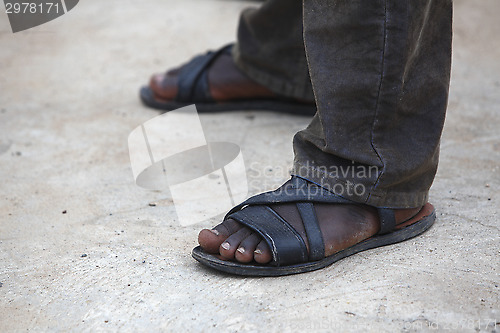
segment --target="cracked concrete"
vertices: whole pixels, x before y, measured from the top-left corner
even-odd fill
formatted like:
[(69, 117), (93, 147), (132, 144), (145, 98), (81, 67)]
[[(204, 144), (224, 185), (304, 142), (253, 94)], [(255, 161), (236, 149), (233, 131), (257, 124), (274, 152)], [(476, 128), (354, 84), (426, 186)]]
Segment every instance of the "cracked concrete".
[[(200, 267), (190, 256), (199, 229), (217, 223), (217, 219), (181, 228), (168, 193), (142, 190), (133, 184), (126, 139), (132, 129), (158, 114), (140, 105), (136, 92), (152, 73), (180, 63), (197, 53), (233, 40), (239, 11), (252, 3), (240, 1), (153, 0), (140, 2), (114, 1), (83, 1), (69, 13), (49, 23), (24, 32), (12, 34), (5, 14), (0, 13), (0, 160), (2, 180), (0, 194), (0, 331), (182, 331), (359, 332), (429, 331), (500, 332), (500, 260), (499, 233), (500, 145), (498, 130), (500, 123), (500, 54), (498, 14), (500, 2), (455, 0), (453, 72), (448, 114), (442, 142), (441, 163), (430, 197), (438, 212), (438, 220), (432, 230), (414, 240), (350, 257), (328, 268), (309, 274), (270, 279), (257, 279), (226, 276)], [(292, 160), (291, 138), (296, 131), (306, 126), (309, 119), (264, 112), (243, 111), (201, 116), (209, 138), (235, 142), (242, 147), (253, 191), (268, 189), (284, 181)]]

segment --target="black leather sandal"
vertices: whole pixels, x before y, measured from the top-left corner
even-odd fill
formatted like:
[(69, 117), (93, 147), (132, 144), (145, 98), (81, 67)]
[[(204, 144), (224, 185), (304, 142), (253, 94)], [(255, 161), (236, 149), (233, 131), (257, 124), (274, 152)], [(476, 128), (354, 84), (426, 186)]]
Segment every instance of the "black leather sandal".
[[(326, 267), (343, 258), (362, 251), (404, 241), (421, 234), (430, 228), (436, 219), (434, 207), (428, 202), (417, 215), (407, 221), (396, 225), (393, 208), (377, 208), (380, 220), (380, 230), (377, 234), (355, 245), (325, 258), (323, 238), (316, 215), (314, 203), (323, 203), (356, 204), (302, 178), (295, 176), (277, 190), (260, 194), (250, 198), (229, 211), (225, 218), (232, 218), (257, 232), (267, 243), (272, 252), (272, 261), (266, 265), (256, 264), (244, 264), (233, 261), (223, 260), (216, 255), (205, 253), (200, 246), (193, 249), (192, 256), (201, 263), (217, 270), (233, 274), (249, 276), (280, 276), (308, 272)], [(295, 203), (302, 219), (307, 236), (307, 240), (303, 239), (293, 227), (267, 205), (277, 203)], [(307, 251), (305, 241), (308, 242), (310, 252)]]
[(198, 112), (214, 112), (244, 110), (262, 110), (275, 111), (292, 114), (313, 116), (316, 111), (316, 107), (314, 103), (302, 103), (289, 98), (250, 99), (219, 102), (215, 101), (210, 94), (208, 79), (208, 69), (215, 59), (220, 55), (224, 53), (230, 53), (234, 44), (230, 44), (216, 51), (211, 51), (205, 54), (193, 58), (190, 62), (183, 66), (179, 73), (178, 89), (178, 93), (174, 101), (166, 101), (155, 98), (154, 94), (151, 88), (147, 86), (142, 87), (140, 91), (140, 97), (144, 104), (153, 108), (168, 111), (177, 109), (192, 104), (196, 104)]

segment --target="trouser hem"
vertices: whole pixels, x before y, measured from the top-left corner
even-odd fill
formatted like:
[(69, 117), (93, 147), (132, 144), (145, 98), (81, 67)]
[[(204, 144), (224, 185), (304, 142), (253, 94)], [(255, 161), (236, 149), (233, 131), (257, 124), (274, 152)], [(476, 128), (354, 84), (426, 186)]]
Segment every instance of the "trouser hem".
[(397, 192), (389, 191), (373, 188), (373, 184), (364, 182), (363, 179), (355, 180), (347, 180), (340, 177), (333, 177), (321, 168), (313, 165), (308, 161), (303, 162), (295, 160), (291, 174), (306, 179), (334, 193), (352, 201), (376, 207), (380, 207), (400, 209), (421, 207), (428, 202), (428, 190), (415, 192)]
[(269, 89), (280, 96), (298, 99), (302, 101), (307, 101), (314, 102), (314, 96), (310, 85), (299, 86), (288, 81), (277, 78), (265, 71), (255, 67), (245, 62), (242, 58), (237, 43), (236, 43), (232, 50), (233, 61), (238, 68), (251, 79), (256, 82)]

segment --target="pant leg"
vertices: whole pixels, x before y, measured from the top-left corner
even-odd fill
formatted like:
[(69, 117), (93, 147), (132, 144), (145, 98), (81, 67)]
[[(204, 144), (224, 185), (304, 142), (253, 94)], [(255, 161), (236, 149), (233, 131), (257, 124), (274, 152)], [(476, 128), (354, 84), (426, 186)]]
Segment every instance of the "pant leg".
[(289, 97), (310, 101), (314, 100), (304, 49), (304, 42), (302, 36), (303, 24), (302, 11), (302, 0), (268, 0), (258, 9), (253, 8), (245, 10), (241, 16), (238, 31), (238, 41), (233, 50), (233, 55), (237, 66), (251, 78), (278, 94)]
[(355, 201), (377, 206), (400, 208), (418, 207), (425, 203), (437, 168), (440, 138), (444, 122), (450, 77), (452, 0), (304, 0), (304, 42), (318, 111), (309, 126), (294, 137), (294, 173), (317, 183)]

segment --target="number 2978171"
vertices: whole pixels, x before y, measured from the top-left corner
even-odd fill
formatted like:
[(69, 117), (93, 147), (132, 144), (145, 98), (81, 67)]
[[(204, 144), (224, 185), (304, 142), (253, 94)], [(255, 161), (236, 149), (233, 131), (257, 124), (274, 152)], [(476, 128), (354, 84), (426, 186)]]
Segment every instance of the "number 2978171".
[(5, 3), (6, 13), (9, 14), (42, 14), (59, 13), (59, 10), (61, 10), (59, 3), (48, 2), (44, 2), (38, 3), (33, 2), (11, 3)]

